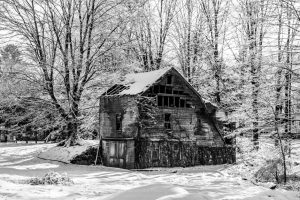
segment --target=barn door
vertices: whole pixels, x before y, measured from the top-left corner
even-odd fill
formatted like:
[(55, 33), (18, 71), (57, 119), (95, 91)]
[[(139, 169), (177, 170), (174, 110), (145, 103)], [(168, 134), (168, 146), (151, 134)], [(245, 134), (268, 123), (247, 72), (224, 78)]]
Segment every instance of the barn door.
[(110, 165), (114, 167), (120, 167), (122, 168), (126, 166), (125, 160), (126, 156), (125, 151), (126, 153), (126, 146), (125, 142), (121, 141), (112, 141), (111, 143), (110, 141), (109, 157)]

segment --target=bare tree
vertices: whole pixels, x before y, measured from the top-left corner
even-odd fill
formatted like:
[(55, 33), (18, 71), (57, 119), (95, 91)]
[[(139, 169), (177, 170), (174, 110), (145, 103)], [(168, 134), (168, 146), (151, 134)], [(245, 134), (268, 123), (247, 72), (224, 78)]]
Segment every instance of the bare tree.
[(214, 74), (214, 78), (216, 83), (215, 94), (215, 99), (217, 103), (221, 103), (221, 93), (222, 71), (222, 65), (223, 67), (222, 60), (223, 46), (224, 46), (222, 38), (224, 39), (221, 34), (225, 34), (226, 30), (226, 22), (228, 15), (228, 1), (214, 0), (211, 1), (207, 0), (201, 0), (200, 2), (201, 10), (204, 15), (206, 23), (207, 32), (206, 36), (209, 42), (211, 52), (210, 54), (211, 56), (209, 60)]
[(260, 82), (262, 63), (263, 40), (265, 33), (266, 18), (269, 8), (269, 2), (266, 0), (262, 0), (260, 1), (240, 1), (239, 4), (241, 8), (242, 23), (242, 27), (244, 32), (243, 34), (245, 38), (247, 49), (245, 52), (247, 52), (246, 71), (250, 71), (251, 94), (252, 120), (252, 126), (253, 142), (255, 147), (258, 147), (259, 127), (259, 120), (260, 122), (259, 114), (259, 104)]
[(122, 10), (122, 1), (106, 0), (97, 1), (93, 0), (82, 1), (68, 0), (64, 1), (60, 0), (47, 1), (29, 0), (2, 0), (0, 11), (0, 26), (2, 30), (9, 30), (10, 33), (17, 34), (22, 40), (28, 50), (32, 65), (36, 66), (34, 75), (40, 77), (40, 83), (49, 96), (49, 98), (64, 120), (66, 136), (65, 146), (74, 145), (77, 141), (80, 111), (79, 107), (82, 95), (88, 82), (97, 76), (102, 67), (99, 65), (103, 56), (118, 44), (117, 40), (122, 30), (122, 25), (125, 22), (119, 14)]
[(199, 61), (203, 59), (201, 55), (205, 55), (205, 46), (207, 46), (204, 40), (204, 25), (203, 16), (196, 2), (192, 0), (188, 0), (180, 2), (178, 11), (175, 17), (174, 24), (174, 31), (173, 38), (172, 42), (176, 52), (176, 54), (185, 77), (192, 83), (195, 75), (196, 67), (199, 68), (201, 67)]
[(145, 2), (142, 7), (139, 17), (137, 20), (136, 26), (134, 29), (134, 33), (133, 37), (136, 43), (136, 46), (133, 51), (135, 52), (136, 56), (145, 70), (147, 71), (160, 68), (163, 61), (164, 54), (166, 50), (167, 40), (169, 35), (170, 29), (176, 10), (177, 0), (151, 0)]

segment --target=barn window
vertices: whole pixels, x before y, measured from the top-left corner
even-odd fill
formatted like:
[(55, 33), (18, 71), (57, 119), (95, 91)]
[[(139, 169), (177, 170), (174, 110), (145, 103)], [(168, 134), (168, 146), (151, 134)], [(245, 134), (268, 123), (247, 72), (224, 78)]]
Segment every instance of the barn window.
[(175, 97), (175, 107), (180, 107), (180, 97)]
[(166, 93), (168, 94), (172, 94), (172, 87), (168, 86), (166, 86)]
[(185, 99), (180, 99), (180, 107), (185, 107)]
[(155, 94), (159, 93), (159, 85), (154, 85), (154, 87), (153, 91)]
[(168, 75), (167, 78), (167, 84), (172, 84), (172, 75)]
[(159, 93), (165, 93), (165, 86), (161, 85), (160, 86)]
[(165, 113), (164, 116), (164, 127), (168, 130), (172, 129), (171, 128), (171, 114), (169, 113)]
[(116, 130), (117, 132), (121, 132), (122, 130), (122, 117), (121, 113), (117, 113), (116, 116)]
[(158, 96), (158, 106), (163, 106), (163, 97), (162, 96)]
[(169, 107), (174, 107), (174, 98), (175, 97), (171, 96), (169, 98)]
[(164, 101), (164, 106), (168, 107), (168, 96), (164, 96), (163, 103)]

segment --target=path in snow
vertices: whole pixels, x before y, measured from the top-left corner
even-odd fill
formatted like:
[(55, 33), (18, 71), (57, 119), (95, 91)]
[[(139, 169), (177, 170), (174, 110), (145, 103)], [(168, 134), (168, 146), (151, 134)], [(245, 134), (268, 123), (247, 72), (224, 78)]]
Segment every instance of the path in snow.
[[(0, 144), (0, 199), (104, 199), (117, 199), (128, 200), (141, 199), (145, 200), (194, 199), (297, 199), (296, 193), (279, 190), (274, 191), (261, 187), (255, 186), (238, 178), (232, 177), (222, 173), (216, 169), (222, 168), (219, 166), (213, 166), (189, 168), (189, 171), (178, 168), (170, 171), (166, 170), (159, 172), (137, 172), (120, 169), (103, 167), (83, 166), (67, 164), (39, 159), (35, 157), (38, 152), (43, 151), (53, 146), (52, 144), (25, 145), (23, 144)], [(75, 184), (71, 186), (65, 186), (43, 185), (35, 186), (24, 184), (19, 184), (20, 180), (28, 179), (28, 177), (41, 176), (51, 170), (60, 172), (67, 172), (72, 179), (74, 180)], [(177, 169), (177, 173), (170, 173), (173, 171)]]

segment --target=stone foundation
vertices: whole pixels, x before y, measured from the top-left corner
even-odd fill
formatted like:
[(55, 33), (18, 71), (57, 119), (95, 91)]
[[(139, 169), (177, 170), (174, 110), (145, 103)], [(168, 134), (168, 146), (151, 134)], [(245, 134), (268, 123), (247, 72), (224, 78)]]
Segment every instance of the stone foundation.
[(135, 168), (163, 167), (184, 167), (200, 165), (213, 165), (231, 163), (235, 163), (236, 157), (235, 148), (230, 146), (218, 147), (199, 146), (192, 142), (166, 141), (135, 141)]

